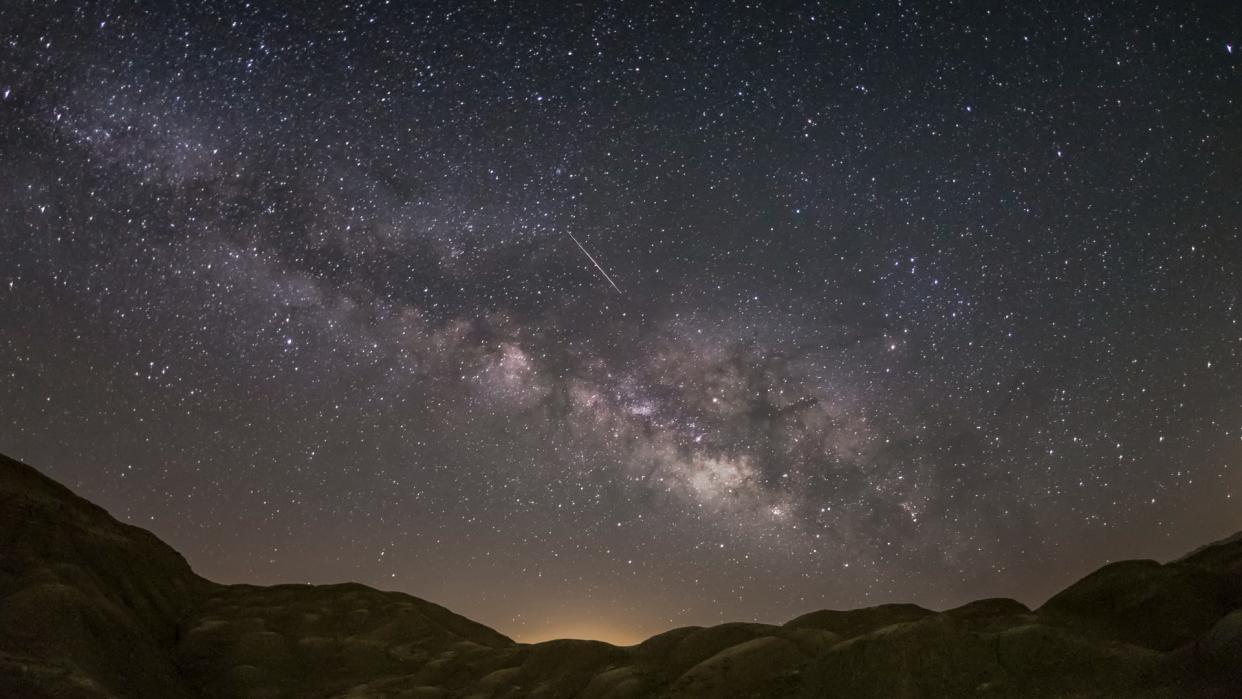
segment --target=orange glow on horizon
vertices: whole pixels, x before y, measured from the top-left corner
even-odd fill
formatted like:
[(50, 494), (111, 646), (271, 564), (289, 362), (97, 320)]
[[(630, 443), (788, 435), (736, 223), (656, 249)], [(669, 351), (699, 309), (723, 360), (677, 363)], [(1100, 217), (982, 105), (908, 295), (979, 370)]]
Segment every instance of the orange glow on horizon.
[(618, 646), (635, 645), (647, 639), (652, 634), (644, 634), (633, 630), (623, 629), (603, 623), (584, 622), (552, 625), (544, 629), (527, 634), (513, 635), (517, 642), (530, 644), (565, 639), (599, 641)]

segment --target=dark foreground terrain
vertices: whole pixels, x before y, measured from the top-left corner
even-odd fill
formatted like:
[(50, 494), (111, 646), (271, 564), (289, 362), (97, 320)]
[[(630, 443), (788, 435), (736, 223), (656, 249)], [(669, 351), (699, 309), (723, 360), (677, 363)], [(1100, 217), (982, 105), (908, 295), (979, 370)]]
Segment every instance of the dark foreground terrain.
[(632, 647), (568, 640), (525, 645), (422, 599), (353, 585), (263, 587), (215, 584), (195, 575), (181, 556), (145, 530), (123, 524), (26, 465), (0, 456), (0, 697), (42, 698), (319, 697), (921, 697), (925, 696), (1242, 697), (1242, 535), (1206, 546), (1175, 562), (1129, 561), (1106, 565), (1032, 611), (1012, 599), (986, 599), (938, 614), (913, 605), (888, 605), (858, 610), (813, 612), (778, 626), (744, 623), (674, 629)]

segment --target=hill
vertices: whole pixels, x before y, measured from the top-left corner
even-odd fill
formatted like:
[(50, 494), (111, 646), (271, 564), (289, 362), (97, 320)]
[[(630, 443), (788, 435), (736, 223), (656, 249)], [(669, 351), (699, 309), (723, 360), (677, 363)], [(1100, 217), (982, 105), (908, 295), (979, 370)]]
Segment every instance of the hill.
[(1128, 561), (1106, 565), (1032, 610), (1010, 599), (984, 599), (941, 613), (905, 604), (805, 614), (782, 625), (740, 623), (673, 629), (629, 648), (573, 639), (526, 645), (425, 600), (357, 585), (220, 585), (197, 576), (179, 554), (144, 529), (127, 525), (26, 465), (0, 456), (0, 696), (42, 699), (285, 697), (386, 698), (752, 697), (1132, 697), (1242, 697), (1242, 535), (1207, 545), (1174, 562)]

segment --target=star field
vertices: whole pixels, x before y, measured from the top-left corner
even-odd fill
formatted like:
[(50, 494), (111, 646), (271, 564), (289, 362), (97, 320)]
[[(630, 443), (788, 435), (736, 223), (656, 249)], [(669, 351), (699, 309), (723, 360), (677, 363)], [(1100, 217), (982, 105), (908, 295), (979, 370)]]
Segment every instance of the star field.
[(566, 635), (630, 642), (674, 626), (757, 619), (777, 623), (809, 610), (908, 601), (939, 609), (977, 597), (1011, 595), (1030, 605), (1109, 559), (1168, 556), (1242, 527), (1242, 51), (1242, 10), (1229, 4), (1070, 3), (989, 9), (988, 3), (515, 3), (17, 2), (0, 5), (0, 447), (180, 549), (199, 573), (224, 582), (361, 582), (430, 599), (524, 641)]

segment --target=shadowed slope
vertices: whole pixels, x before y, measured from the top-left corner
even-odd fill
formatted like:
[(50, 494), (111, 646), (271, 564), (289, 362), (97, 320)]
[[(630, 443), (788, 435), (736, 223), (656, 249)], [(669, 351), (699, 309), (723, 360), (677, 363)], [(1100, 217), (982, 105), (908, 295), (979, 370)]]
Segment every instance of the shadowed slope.
[[(56, 696), (106, 696), (108, 691), (174, 698), (191, 695), (174, 662), (172, 651), (177, 635), (177, 621), (208, 582), (194, 575), (183, 558), (147, 531), (117, 522), (101, 509), (23, 464), (0, 456), (0, 659), (9, 673), (26, 666), (42, 688), (57, 687)], [(36, 696), (30, 686), (12, 696)], [(0, 683), (0, 690), (13, 685)]]
[(539, 698), (742, 697), (816, 697), (1067, 696), (1120, 697), (1242, 696), (1242, 534), (1208, 545), (1174, 562), (1128, 561), (1106, 565), (1055, 596), (1035, 612), (1010, 599), (983, 599), (941, 613), (902, 603), (849, 611), (824, 610), (802, 615), (781, 626), (747, 623), (673, 629), (626, 649), (592, 641), (560, 640), (526, 646), (425, 600), (357, 585), (218, 585), (195, 575), (182, 557), (147, 531), (126, 525), (27, 466), (0, 456), (0, 696), (87, 699), (107, 697), (195, 698), (408, 697)]
[[(0, 456), (0, 696), (113, 696), (158, 697), (312, 696), (335, 687), (343, 691), (365, 678), (423, 670), (448, 657), (455, 661), (515, 644), (503, 635), (431, 603), (402, 594), (381, 592), (356, 584), (324, 586), (289, 585), (268, 587), (218, 585), (197, 577), (179, 554), (148, 532), (116, 521), (101, 509), (19, 462)], [(449, 681), (451, 673), (432, 673), (436, 682)]]

